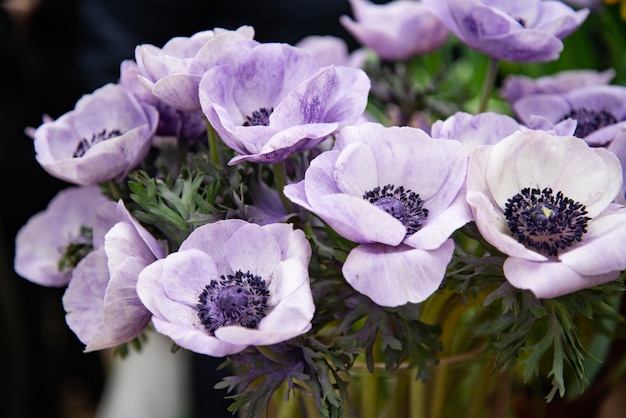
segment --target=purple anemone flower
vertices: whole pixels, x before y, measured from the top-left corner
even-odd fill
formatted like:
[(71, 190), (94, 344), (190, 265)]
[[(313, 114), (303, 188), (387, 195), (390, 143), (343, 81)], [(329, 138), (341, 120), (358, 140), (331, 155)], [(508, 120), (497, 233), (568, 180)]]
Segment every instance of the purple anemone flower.
[(416, 55), (425, 54), (436, 49), (446, 41), (450, 32), (434, 14), (419, 1), (397, 0), (384, 4), (375, 4), (365, 0), (349, 0), (355, 20), (345, 15), (340, 17), (340, 23), (363, 45), (372, 49), (381, 59), (390, 61), (399, 60), (404, 60)]
[(61, 287), (67, 285), (71, 278), (74, 268), (78, 262), (94, 249), (94, 234), (96, 243), (103, 234), (96, 231), (96, 209), (109, 201), (95, 185), (84, 187), (70, 187), (61, 191), (50, 201), (46, 210), (33, 215), (19, 231), (16, 237), (14, 268), (19, 275), (30, 281), (43, 286)]
[(296, 151), (311, 148), (345, 126), (355, 123), (363, 114), (367, 103), (370, 84), (369, 78), (361, 69), (338, 66), (319, 67), (313, 57), (302, 49), (287, 44), (269, 43), (260, 45), (250, 51), (238, 65), (223, 65), (212, 68), (204, 75), (200, 84), (200, 99), (203, 110), (211, 124), (227, 145), (239, 154), (230, 160), (229, 165), (244, 160), (272, 164), (282, 161)]
[(454, 247), (449, 238), (453, 232), (471, 220), (471, 213), (465, 201), (464, 188), (467, 160), (467, 153), (458, 141), (433, 139), (420, 129), (407, 127), (386, 127), (374, 122), (344, 128), (337, 136), (335, 147), (313, 159), (303, 181), (285, 186), (284, 193), (291, 201), (316, 214), (340, 235), (360, 245), (350, 253), (343, 269), (346, 280), (357, 290), (382, 306), (398, 306), (410, 302), (416, 303), (427, 298), (439, 287)]
[(200, 108), (189, 111), (179, 110), (174, 108), (152, 94), (140, 80), (139, 70), (136, 62), (131, 60), (123, 60), (120, 66), (120, 77), (119, 84), (131, 91), (136, 98), (141, 102), (154, 106), (158, 110), (159, 116), (159, 121), (155, 135), (158, 136), (174, 137), (179, 139), (192, 141), (206, 138), (206, 119)]
[(251, 48), (259, 43), (253, 40), (255, 30), (249, 26), (243, 26), (234, 31), (219, 28), (199, 32), (190, 37), (175, 37), (170, 40), (161, 48), (148, 44), (138, 45), (135, 50), (135, 56), (142, 82), (155, 96), (176, 109), (188, 111), (200, 109), (200, 104), (198, 98), (198, 85), (204, 72), (216, 65), (223, 64), (231, 64), (240, 59)]
[(552, 75), (535, 78), (522, 75), (510, 75), (506, 77), (500, 90), (499, 94), (511, 105), (516, 101), (525, 96), (544, 93), (552, 94), (557, 93), (565, 93), (580, 88), (596, 85), (604, 85), (609, 84), (616, 74), (615, 69), (608, 69), (601, 72), (593, 70), (572, 70), (562, 71)]
[(430, 8), (459, 39), (468, 46), (494, 58), (507, 61), (524, 62), (540, 62), (556, 60), (563, 48), (562, 40), (576, 30), (590, 13), (588, 9), (575, 10), (559, 1), (526, 0), (516, 2), (508, 0), (424, 0), (423, 3)]
[(597, 85), (582, 88), (560, 94), (538, 94), (526, 96), (514, 102), (513, 107), (514, 111), (523, 123), (529, 123), (533, 117), (543, 117), (554, 123), (569, 118), (577, 120), (577, 127), (574, 135), (583, 139), (593, 146), (607, 146), (617, 134), (626, 128), (626, 87), (613, 85)]
[(100, 223), (110, 226), (104, 236), (103, 243), (78, 263), (63, 297), (63, 305), (66, 312), (66, 322), (79, 339), (86, 345), (85, 352), (104, 349), (128, 342), (140, 335), (150, 321), (151, 314), (142, 304), (137, 294), (136, 287), (139, 273), (149, 264), (163, 257), (164, 252), (157, 240), (129, 214), (121, 200), (117, 205), (112, 202), (98, 211)]
[(311, 248), (303, 233), (284, 223), (261, 226), (234, 219), (204, 225), (192, 232), (177, 251), (145, 268), (140, 274), (137, 290), (142, 301), (153, 314), (152, 322), (157, 331), (168, 336), (181, 347), (198, 353), (219, 357), (238, 352), (251, 345), (270, 345), (301, 335), (309, 330), (315, 309), (309, 284), (308, 267), (311, 255)]
[(591, 148), (588, 144), (573, 136), (554, 136), (542, 131), (517, 132), (496, 144), (476, 148), (470, 159), (467, 183), (467, 199), (472, 209), (476, 224), (483, 238), (509, 257), (504, 261), (504, 274), (509, 283), (517, 288), (531, 290), (537, 298), (553, 298), (614, 280), (626, 266), (626, 253), (622, 250), (626, 244), (626, 207), (612, 203), (622, 187), (622, 172), (618, 158), (605, 148)]
[(43, 123), (34, 133), (34, 144), (37, 162), (51, 175), (67, 182), (82, 185), (93, 185), (103, 181), (122, 179), (141, 162), (148, 152), (158, 123), (158, 112), (154, 107), (140, 102), (125, 88), (116, 84), (108, 84), (77, 100), (75, 109), (52, 121)]
[[(476, 115), (464, 112), (458, 112), (444, 120), (435, 121), (431, 128), (431, 137), (436, 138), (458, 140), (470, 154), (479, 145), (492, 145), (518, 131), (528, 131), (528, 127), (521, 125), (513, 118), (503, 114), (492, 112), (480, 113)], [(534, 129), (541, 129), (559, 135), (573, 135), (577, 123), (569, 118), (555, 125), (544, 119), (533, 121)], [(542, 126), (538, 125), (545, 122)]]
[(329, 35), (320, 36), (316, 35), (311, 35), (302, 39), (293, 46), (306, 50), (312, 55), (320, 67), (331, 65), (354, 67), (359, 68), (363, 68), (367, 59), (368, 52), (363, 48), (350, 52), (346, 41), (341, 38), (335, 36)]

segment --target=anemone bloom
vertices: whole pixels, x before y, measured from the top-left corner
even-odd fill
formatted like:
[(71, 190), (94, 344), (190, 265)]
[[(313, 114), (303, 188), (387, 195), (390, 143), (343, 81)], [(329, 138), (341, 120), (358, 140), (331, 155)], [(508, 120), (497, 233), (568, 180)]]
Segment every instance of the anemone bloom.
[(333, 65), (363, 68), (369, 52), (362, 48), (354, 51), (350, 53), (346, 41), (339, 37), (328, 35), (323, 36), (311, 35), (302, 39), (293, 46), (306, 50), (312, 55), (320, 67), (324, 66)]
[(596, 85), (604, 85), (609, 84), (616, 74), (614, 69), (608, 69), (601, 72), (593, 70), (572, 70), (562, 71), (552, 75), (535, 78), (531, 78), (523, 75), (510, 75), (505, 78), (503, 85), (499, 92), (502, 97), (511, 105), (522, 97), (534, 94), (539, 94), (546, 93), (550, 94), (559, 93), (565, 93), (580, 88)]
[(136, 62), (131, 60), (123, 60), (120, 66), (120, 77), (119, 84), (128, 89), (139, 101), (153, 106), (158, 110), (159, 116), (159, 121), (155, 135), (173, 137), (183, 140), (187, 140), (191, 141), (206, 138), (206, 120), (200, 108), (188, 111), (180, 110), (174, 108), (152, 94), (140, 80), (139, 70)]
[(121, 179), (139, 164), (148, 153), (158, 122), (158, 112), (153, 106), (140, 102), (125, 88), (116, 84), (108, 84), (78, 100), (74, 109), (53, 121), (45, 122), (34, 131), (34, 145), (37, 162), (51, 175), (67, 182), (82, 185), (93, 185), (103, 181)]
[(448, 37), (449, 31), (435, 15), (419, 1), (397, 0), (384, 4), (375, 4), (365, 0), (349, 0), (355, 20), (347, 16), (340, 16), (340, 22), (362, 45), (371, 48), (382, 60), (404, 60), (416, 55), (424, 54), (433, 51), (443, 44)]
[[(517, 131), (527, 131), (528, 127), (521, 125), (513, 118), (503, 114), (492, 112), (485, 112), (474, 115), (464, 112), (457, 112), (445, 120), (436, 121), (431, 128), (431, 137), (436, 138), (458, 140), (470, 154), (475, 147), (482, 145), (492, 145)], [(534, 128), (548, 131), (560, 135), (572, 135), (576, 127), (576, 122), (569, 118), (555, 125), (544, 119), (539, 119), (531, 121)]]
[(163, 250), (155, 238), (129, 214), (121, 200), (116, 204), (112, 202), (101, 209), (97, 220), (107, 232), (102, 239), (103, 243), (78, 263), (63, 297), (63, 305), (66, 312), (66, 322), (79, 339), (86, 345), (85, 352), (93, 351), (115, 346), (130, 341), (141, 333), (150, 321), (151, 315), (138, 298), (136, 287), (139, 273), (145, 267), (163, 256)]
[(622, 186), (622, 173), (618, 158), (607, 149), (590, 147), (584, 141), (572, 136), (554, 136), (542, 131), (517, 132), (494, 145), (478, 147), (473, 152), (469, 164), (467, 184), (467, 199), (472, 209), (477, 227), (485, 239), (509, 257), (504, 261), (504, 275), (514, 287), (531, 290), (537, 298), (552, 298), (614, 280), (626, 266), (626, 256), (622, 250), (626, 242), (626, 207), (612, 203)]
[(206, 72), (200, 84), (200, 100), (203, 110), (212, 126), (228, 146), (240, 154), (231, 159), (230, 164), (245, 160), (272, 164), (282, 161), (294, 152), (314, 146), (347, 125), (355, 123), (362, 115), (366, 107), (370, 84), (369, 79), (363, 71), (356, 68), (337, 66), (319, 67), (313, 57), (302, 49), (287, 44), (269, 43), (254, 47), (238, 65), (220, 65)]
[(304, 180), (285, 187), (284, 193), (293, 202), (316, 214), (340, 235), (360, 245), (351, 251), (342, 270), (347, 281), (357, 290), (382, 306), (398, 306), (410, 302), (416, 303), (425, 299), (438, 289), (452, 255), (454, 245), (448, 237), (472, 218), (464, 197), (464, 184), (468, 155), (458, 141), (432, 139), (423, 130), (407, 127), (388, 127), (375, 123), (364, 123), (344, 128), (337, 136), (335, 147), (314, 159), (305, 174)]
[(70, 187), (59, 192), (49, 203), (45, 210), (32, 216), (25, 225), (21, 227), (16, 236), (14, 268), (19, 275), (30, 281), (44, 286), (61, 287), (67, 285), (71, 278), (74, 268), (78, 262), (94, 249), (94, 234), (99, 235), (94, 229), (96, 222), (96, 209), (109, 201), (95, 185), (85, 187)]
[(506, 0), (424, 0), (423, 3), (438, 16), (446, 27), (468, 46), (496, 59), (520, 62), (543, 62), (557, 59), (563, 48), (562, 40), (576, 30), (588, 16), (590, 10), (584, 9), (576, 11), (559, 1), (528, 0), (521, 2)]
[(607, 146), (619, 132), (626, 128), (626, 87), (614, 85), (594, 85), (559, 94), (536, 94), (523, 97), (513, 103), (514, 111), (523, 123), (529, 123), (533, 117), (543, 117), (554, 123), (569, 118), (577, 120), (577, 127), (574, 135), (583, 139), (593, 146)]
[(311, 248), (302, 231), (293, 229), (291, 225), (281, 223), (261, 226), (240, 220), (232, 219), (204, 225), (195, 230), (182, 244), (179, 250), (145, 268), (140, 274), (137, 290), (142, 301), (153, 314), (152, 321), (157, 331), (168, 336), (180, 346), (198, 353), (219, 357), (238, 352), (250, 345), (271, 345), (305, 333), (310, 329), (314, 311), (314, 306), (309, 282), (308, 267), (311, 255)]
[(219, 28), (199, 32), (190, 37), (175, 37), (170, 40), (161, 48), (148, 44), (138, 45), (135, 50), (135, 59), (137, 63), (141, 81), (155, 96), (176, 109), (188, 111), (200, 109), (198, 98), (198, 86), (203, 73), (216, 65), (235, 62), (246, 54), (248, 50), (258, 44), (253, 38), (255, 30), (249, 26), (243, 26), (234, 31)]

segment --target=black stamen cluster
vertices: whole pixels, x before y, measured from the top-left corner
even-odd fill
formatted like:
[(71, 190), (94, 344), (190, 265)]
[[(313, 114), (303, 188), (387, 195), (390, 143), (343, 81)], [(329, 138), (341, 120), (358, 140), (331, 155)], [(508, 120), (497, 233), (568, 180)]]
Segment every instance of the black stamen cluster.
[(429, 211), (423, 207), (424, 202), (417, 193), (410, 190), (405, 190), (403, 186), (396, 188), (392, 185), (386, 185), (382, 188), (378, 186), (369, 192), (364, 193), (363, 198), (398, 219), (406, 228), (406, 236), (410, 235), (418, 231), (422, 226), (422, 221), (426, 219)]
[(573, 242), (581, 240), (583, 234), (587, 232), (587, 222), (591, 219), (586, 216), (587, 212), (585, 206), (566, 197), (559, 191), (554, 196), (551, 188), (546, 188), (542, 190), (535, 188), (525, 188), (508, 200), (505, 206), (504, 214), (507, 220), (508, 227), (519, 242), (549, 256), (556, 256), (559, 250), (569, 247)]
[(574, 109), (569, 113), (563, 116), (560, 120), (564, 120), (569, 118), (577, 120), (577, 127), (574, 133), (574, 136), (582, 138), (604, 127), (617, 123), (618, 119), (611, 113), (605, 110), (597, 111), (584, 108)]
[(97, 133), (94, 133), (90, 139), (82, 138), (77, 147), (73, 155), (74, 158), (81, 157), (93, 146), (98, 143), (102, 142), (111, 138), (116, 137), (122, 135), (121, 131), (116, 129), (109, 131), (105, 129)]
[(203, 290), (199, 297), (199, 302), (196, 306), (198, 310), (198, 317), (205, 328), (212, 336), (215, 330), (223, 326), (236, 325), (254, 329), (265, 316), (268, 307), (267, 302), (269, 294), (265, 280), (248, 272), (244, 273), (239, 270), (234, 275), (220, 276), (220, 280), (212, 280)]
[(273, 107), (268, 109), (264, 107), (256, 111), (253, 111), (252, 116), (246, 116), (246, 120), (242, 126), (269, 126), (269, 118), (274, 109)]

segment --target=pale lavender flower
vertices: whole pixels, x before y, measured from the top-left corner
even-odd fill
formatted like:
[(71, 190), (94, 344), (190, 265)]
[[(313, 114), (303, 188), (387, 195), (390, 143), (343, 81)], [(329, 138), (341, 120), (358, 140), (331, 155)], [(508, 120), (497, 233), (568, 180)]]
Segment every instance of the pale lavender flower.
[(239, 60), (251, 48), (259, 43), (253, 40), (255, 30), (249, 26), (243, 26), (233, 31), (220, 28), (199, 32), (190, 37), (175, 37), (171, 39), (161, 48), (148, 44), (138, 45), (135, 50), (135, 56), (142, 82), (157, 97), (176, 109), (188, 111), (200, 109), (200, 104), (198, 98), (198, 87), (201, 77), (206, 71), (214, 66), (222, 64), (231, 64)]
[(21, 227), (16, 236), (14, 268), (19, 275), (30, 281), (43, 286), (61, 287), (67, 285), (71, 278), (75, 265), (94, 249), (94, 233), (101, 237), (102, 233), (98, 234), (94, 229), (96, 221), (96, 209), (109, 201), (95, 185), (86, 187), (70, 187), (59, 192), (49, 203), (45, 210), (34, 215)]
[[(457, 112), (445, 120), (438, 120), (431, 126), (431, 136), (435, 138), (458, 140), (470, 154), (475, 147), (482, 145), (492, 145), (518, 131), (526, 131), (530, 128), (520, 124), (513, 118), (507, 115), (493, 112), (487, 112), (476, 114), (472, 114), (464, 112)], [(576, 121), (569, 119), (562, 121), (555, 125), (545, 119), (531, 120), (533, 129), (541, 129), (559, 135), (572, 135), (576, 128)]]
[(368, 51), (363, 48), (358, 49), (352, 52), (349, 51), (347, 43), (341, 38), (330, 35), (318, 36), (320, 35), (311, 35), (302, 39), (293, 46), (303, 49), (310, 53), (320, 67), (331, 65), (354, 67), (359, 68), (363, 68), (367, 59)]
[(123, 60), (120, 66), (120, 77), (119, 84), (128, 89), (139, 101), (153, 106), (158, 110), (159, 116), (159, 121), (157, 129), (155, 133), (156, 136), (172, 136), (182, 140), (194, 140), (206, 138), (206, 119), (200, 108), (189, 111), (179, 110), (174, 108), (152, 94), (140, 80), (139, 70), (136, 62), (131, 60)]
[(200, 84), (200, 99), (203, 110), (211, 124), (226, 144), (239, 154), (230, 160), (229, 164), (246, 160), (264, 163), (276, 163), (282, 161), (294, 152), (313, 147), (345, 126), (355, 123), (362, 115), (366, 107), (370, 84), (369, 79), (362, 69), (338, 66), (319, 67), (312, 56), (302, 49), (287, 44), (269, 43), (254, 47), (238, 65), (220, 65), (206, 72)]
[(579, 88), (596, 85), (604, 85), (609, 84), (616, 74), (614, 69), (608, 69), (601, 72), (593, 70), (570, 70), (562, 71), (552, 75), (533, 78), (522, 75), (510, 75), (505, 78), (503, 85), (499, 92), (500, 96), (504, 98), (511, 105), (516, 101), (525, 96), (542, 93), (565, 93)]
[(66, 312), (66, 321), (69, 327), (86, 346), (86, 352), (104, 349), (128, 342), (141, 334), (150, 321), (151, 314), (142, 304), (137, 294), (136, 287), (139, 273), (148, 265), (164, 256), (164, 250), (153, 236), (130, 215), (121, 200), (116, 204), (104, 206), (98, 213), (98, 221), (109, 227), (101, 244), (77, 265), (63, 297), (63, 305)]
[(543, 117), (554, 123), (570, 118), (577, 121), (577, 127), (574, 135), (594, 146), (606, 146), (614, 139), (615, 135), (626, 127), (626, 87), (613, 85), (597, 85), (581, 88), (560, 94), (538, 94), (526, 96), (514, 102), (513, 108), (519, 119), (524, 123), (530, 123), (533, 117)]
[(334, 149), (323, 153), (312, 161), (303, 181), (285, 186), (284, 193), (291, 201), (316, 214), (340, 235), (360, 245), (351, 252), (343, 268), (344, 277), (353, 287), (380, 305), (393, 306), (422, 301), (436, 291), (442, 280), (454, 246), (448, 237), (472, 218), (464, 197), (464, 185), (467, 161), (467, 153), (458, 141), (432, 139), (423, 130), (407, 127), (387, 127), (373, 122), (344, 128), (337, 136)]
[(434, 50), (441, 46), (448, 37), (449, 31), (435, 15), (419, 1), (397, 0), (384, 4), (375, 4), (365, 0), (349, 0), (352, 8), (354, 19), (344, 15), (340, 17), (340, 23), (363, 45), (372, 49), (381, 59), (390, 61), (407, 59), (412, 56), (425, 54)]
[(219, 357), (238, 352), (251, 345), (271, 345), (301, 335), (309, 330), (315, 309), (309, 284), (308, 267), (312, 250), (303, 232), (283, 223), (262, 226), (235, 219), (231, 219), (204, 225), (192, 232), (177, 251), (145, 268), (140, 274), (137, 290), (142, 301), (153, 314), (152, 322), (157, 331), (168, 336), (180, 346), (198, 353)]
[(508, 0), (424, 0), (423, 3), (438, 16), (447, 28), (468, 46), (496, 59), (520, 62), (539, 62), (556, 60), (563, 48), (562, 40), (576, 30), (588, 16), (590, 10), (582, 9), (577, 11), (558, 1), (527, 0), (515, 2)]
[(588, 144), (573, 136), (553, 136), (543, 131), (516, 132), (494, 145), (477, 147), (471, 156), (467, 182), (467, 199), (472, 209), (477, 226), (483, 238), (509, 257), (504, 261), (504, 274), (509, 283), (517, 288), (530, 290), (539, 298), (552, 298), (608, 282), (617, 278), (626, 265), (626, 253), (622, 250), (626, 244), (626, 207), (612, 203), (622, 186), (622, 172), (618, 158), (605, 148), (591, 148)]
[(75, 108), (53, 121), (43, 123), (34, 132), (34, 144), (37, 162), (51, 175), (67, 182), (82, 185), (93, 185), (103, 181), (122, 179), (141, 162), (148, 152), (158, 123), (158, 111), (152, 106), (141, 103), (125, 88), (116, 84), (108, 84), (84, 96), (77, 101)]

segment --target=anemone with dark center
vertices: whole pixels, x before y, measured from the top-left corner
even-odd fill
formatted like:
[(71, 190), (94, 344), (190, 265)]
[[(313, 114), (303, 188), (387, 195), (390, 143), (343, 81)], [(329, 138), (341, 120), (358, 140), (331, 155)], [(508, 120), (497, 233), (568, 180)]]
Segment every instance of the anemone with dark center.
[(504, 214), (506, 218), (508, 227), (519, 242), (549, 256), (557, 256), (559, 250), (565, 249), (575, 242), (580, 241), (583, 235), (587, 230), (587, 224), (590, 218), (586, 216), (587, 212), (585, 206), (566, 197), (560, 191), (554, 194), (551, 188), (545, 188), (541, 190), (537, 188), (524, 188), (517, 194), (509, 199), (506, 204)]

